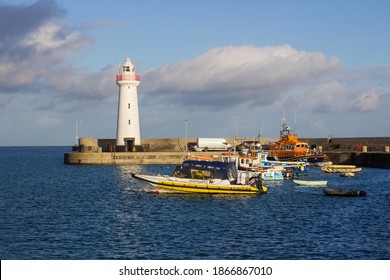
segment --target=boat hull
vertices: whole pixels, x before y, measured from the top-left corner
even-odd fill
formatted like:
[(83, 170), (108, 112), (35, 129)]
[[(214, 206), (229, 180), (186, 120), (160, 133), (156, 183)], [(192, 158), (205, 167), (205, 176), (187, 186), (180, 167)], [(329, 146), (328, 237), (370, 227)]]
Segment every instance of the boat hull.
[(332, 189), (328, 187), (324, 187), (323, 190), (324, 194), (328, 196), (334, 196), (351, 197), (366, 196), (367, 193), (365, 191), (359, 190), (338, 190)]
[(307, 158), (307, 162), (311, 163), (312, 164), (322, 163), (327, 160), (327, 157), (324, 155), (313, 155), (308, 157)]
[(265, 171), (267, 172), (262, 172), (261, 175), (262, 180), (267, 181), (284, 180), (284, 177), (282, 172), (280, 171)]
[(321, 170), (327, 173), (356, 173), (362, 171), (362, 168), (357, 167), (353, 165), (331, 165), (327, 166), (321, 167)]
[(271, 160), (276, 158), (280, 161), (293, 162), (307, 162), (311, 164), (316, 164), (325, 162), (327, 159), (328, 158), (324, 155), (305, 155), (301, 156), (297, 155), (281, 156), (274, 153), (274, 157), (269, 157), (272, 159)]
[(322, 180), (320, 181), (301, 180), (297, 180), (293, 179), (293, 182), (298, 185), (303, 186), (323, 186), (327, 185), (327, 181)]

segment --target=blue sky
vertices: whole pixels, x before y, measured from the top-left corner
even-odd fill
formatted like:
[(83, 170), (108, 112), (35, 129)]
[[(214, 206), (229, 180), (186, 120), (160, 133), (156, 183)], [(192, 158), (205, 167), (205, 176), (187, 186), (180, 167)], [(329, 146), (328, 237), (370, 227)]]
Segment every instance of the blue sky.
[(0, 1), (0, 145), (74, 145), (76, 121), (80, 120), (78, 137), (115, 138), (118, 88), (115, 82), (118, 66), (127, 57), (131, 58), (142, 81), (138, 89), (142, 138), (168, 138), (185, 137), (185, 120), (188, 120), (188, 137), (255, 137), (260, 131), (264, 137), (278, 137), (279, 122), (284, 116), (292, 127), (295, 119), (296, 132), (302, 137), (329, 137), (390, 136), (389, 112), (390, 98), (390, 1), (230, 1), (226, 0), (202, 1), (78, 1), (66, 0), (16, 1)]

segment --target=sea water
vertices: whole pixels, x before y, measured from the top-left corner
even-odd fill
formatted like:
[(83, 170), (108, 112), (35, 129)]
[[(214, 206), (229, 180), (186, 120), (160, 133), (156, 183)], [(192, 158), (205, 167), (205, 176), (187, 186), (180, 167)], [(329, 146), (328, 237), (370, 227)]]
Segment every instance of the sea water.
[(313, 259), (390, 259), (390, 170), (366, 168), (351, 178), (325, 173), (318, 168), (311, 167), (307, 179), (314, 180), (328, 180), (328, 186), (333, 188), (363, 190), (367, 192), (367, 197), (329, 197), (324, 195), (321, 187), (298, 187), (290, 180), (279, 182), (263, 182), (268, 188), (268, 194), (257, 196), (201, 195), (187, 194), (154, 194), (142, 192), (130, 173), (134, 172), (171, 174), (174, 165), (123, 165), (119, 166), (77, 165), (67, 165), (63, 163), (63, 153), (69, 151), (69, 147), (0, 147), (0, 259), (130, 259), (195, 260), (292, 259), (308, 260)]

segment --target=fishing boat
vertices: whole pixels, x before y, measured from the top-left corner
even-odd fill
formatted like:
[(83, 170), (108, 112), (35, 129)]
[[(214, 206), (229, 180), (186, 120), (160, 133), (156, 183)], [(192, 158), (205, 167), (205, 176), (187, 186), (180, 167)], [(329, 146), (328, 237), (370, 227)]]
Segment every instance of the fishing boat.
[(233, 161), (238, 160), (237, 165), (239, 170), (250, 171), (259, 171), (268, 169), (271, 166), (268, 164), (264, 164), (263, 162), (264, 158), (266, 161), (266, 156), (264, 157), (260, 152), (256, 151), (250, 151), (252, 152), (240, 153), (239, 153), (237, 157), (234, 156), (227, 160), (228, 161)]
[(298, 185), (305, 186), (323, 186), (327, 185), (327, 181), (325, 180), (317, 180), (319, 181), (311, 180), (299, 180), (293, 179), (293, 182)]
[(366, 196), (367, 193), (365, 191), (359, 190), (336, 190), (328, 187), (324, 187), (323, 190), (324, 194), (328, 196), (341, 196), (346, 197), (344, 196), (351, 197), (362, 196)]
[(185, 160), (181, 165), (176, 167), (172, 175), (148, 175), (131, 173), (132, 177), (138, 180), (142, 185), (145, 190), (157, 193), (164, 192), (191, 193), (218, 194), (241, 194), (245, 195), (262, 194), (267, 192), (267, 188), (261, 184), (261, 178), (257, 177), (241, 177), (238, 181), (237, 170), (235, 164), (231, 162), (194, 160)]
[[(247, 153), (243, 154), (242, 153), (238, 154), (238, 170), (255, 171), (264, 172), (272, 168), (276, 169), (283, 172), (288, 170), (294, 171), (299, 168), (301, 173), (308, 172), (306, 167), (307, 163), (303, 162), (292, 161), (270, 160), (268, 158), (269, 153), (264, 151), (254, 150)], [(232, 161), (232, 159), (227, 159), (226, 161)], [(234, 156), (233, 162), (236, 158)]]
[(291, 133), (290, 128), (286, 123), (284, 119), (282, 122), (282, 127), (280, 131), (280, 136), (279, 140), (270, 146), (270, 157), (278, 160), (293, 161), (306, 161), (313, 164), (320, 162), (324, 162), (328, 158), (324, 154), (316, 152), (310, 149), (309, 144), (306, 142), (299, 141), (297, 134)]
[(354, 165), (329, 165), (321, 168), (321, 170), (322, 170), (327, 173), (356, 173), (361, 171), (363, 169), (358, 167), (357, 167)]
[(222, 162), (235, 162), (239, 173), (247, 172), (253, 177), (259, 176), (263, 181), (267, 181), (282, 180), (285, 178), (290, 178), (296, 176), (303, 176), (308, 174), (307, 162), (292, 162), (282, 161), (268, 160), (269, 153), (264, 151), (258, 150), (249, 150), (244, 153), (234, 154), (226, 153), (222, 154)]

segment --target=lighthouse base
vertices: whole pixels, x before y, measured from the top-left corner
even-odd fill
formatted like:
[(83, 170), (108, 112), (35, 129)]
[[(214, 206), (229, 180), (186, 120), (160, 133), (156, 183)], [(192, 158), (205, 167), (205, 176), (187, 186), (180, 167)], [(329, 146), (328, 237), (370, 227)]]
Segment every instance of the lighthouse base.
[(114, 147), (113, 152), (141, 152), (143, 151), (143, 147), (142, 146), (130, 145), (132, 146), (126, 145), (122, 146), (118, 145), (115, 145), (115, 149)]

